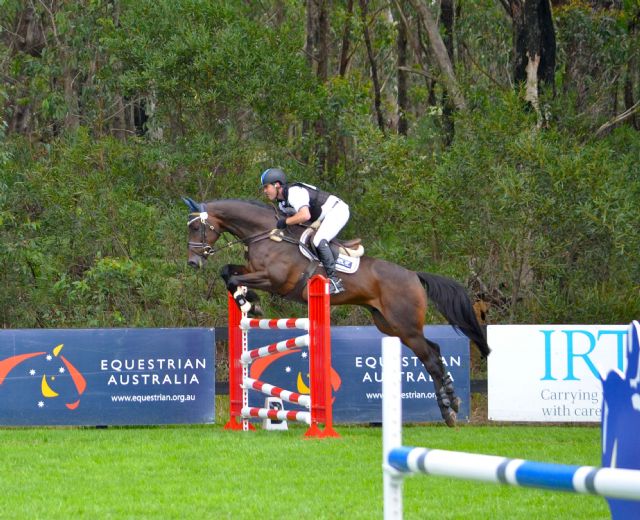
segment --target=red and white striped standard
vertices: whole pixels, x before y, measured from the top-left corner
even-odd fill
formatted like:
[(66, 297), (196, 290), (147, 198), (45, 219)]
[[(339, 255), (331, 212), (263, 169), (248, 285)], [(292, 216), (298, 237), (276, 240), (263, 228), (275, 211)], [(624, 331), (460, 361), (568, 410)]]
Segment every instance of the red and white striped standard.
[(285, 340), (262, 347), (248, 351), (242, 354), (240, 362), (245, 365), (252, 363), (256, 359), (266, 357), (281, 352), (298, 348), (309, 346), (309, 334), (296, 337)]
[(302, 411), (291, 411), (250, 407), (243, 407), (241, 413), (243, 417), (256, 417), (264, 419), (280, 420), (281, 421), (288, 420), (300, 422), (303, 422), (309, 425), (311, 424), (311, 413)]
[(255, 319), (243, 317), (240, 321), (240, 328), (246, 330), (254, 328), (267, 329), (298, 329), (309, 330), (309, 318), (267, 319)]
[(306, 407), (309, 410), (311, 406), (311, 400), (310, 396), (286, 390), (276, 386), (266, 383), (265, 382), (247, 377), (243, 382), (243, 388), (257, 390), (266, 395), (277, 397), (289, 402), (299, 404)]

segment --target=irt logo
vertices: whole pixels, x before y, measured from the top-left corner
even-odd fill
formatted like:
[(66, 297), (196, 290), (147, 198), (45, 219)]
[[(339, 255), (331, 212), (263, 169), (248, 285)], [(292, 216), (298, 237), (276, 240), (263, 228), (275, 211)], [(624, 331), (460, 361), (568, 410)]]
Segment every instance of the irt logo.
[[(64, 345), (60, 344), (50, 352), (34, 352), (13, 356), (0, 360), (0, 385), (2, 385), (10, 372), (20, 365), (29, 368), (22, 363), (40, 358), (46, 362), (37, 368), (32, 367), (25, 372), (27, 376), (39, 380), (41, 394), (44, 399), (38, 401), (37, 406), (41, 408), (45, 406), (45, 399), (53, 399), (60, 396), (57, 388), (56, 379), (64, 378), (68, 374), (77, 393), (77, 399), (71, 402), (64, 403), (69, 410), (75, 410), (79, 405), (81, 396), (86, 389), (86, 380), (80, 372), (65, 356), (60, 353)], [(48, 366), (54, 359), (59, 359), (62, 363), (56, 366)]]
[[(576, 365), (580, 368), (586, 367), (599, 381), (602, 377), (591, 357), (598, 355), (598, 347), (602, 345), (599, 340), (611, 335), (615, 336), (616, 346), (616, 363), (618, 370), (623, 370), (625, 356), (624, 349), (624, 342), (627, 334), (627, 330), (600, 330), (595, 333), (582, 329), (553, 329), (549, 330), (540, 330), (544, 336), (544, 374), (540, 381), (554, 381), (560, 379), (566, 381), (577, 381), (581, 379), (576, 375)], [(562, 361), (554, 363), (554, 359)]]

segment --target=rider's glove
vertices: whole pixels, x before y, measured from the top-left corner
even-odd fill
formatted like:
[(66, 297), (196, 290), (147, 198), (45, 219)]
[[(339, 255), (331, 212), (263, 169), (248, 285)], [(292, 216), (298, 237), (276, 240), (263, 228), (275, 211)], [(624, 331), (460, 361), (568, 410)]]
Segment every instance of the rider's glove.
[(276, 227), (279, 229), (285, 229), (287, 226), (286, 221), (286, 217), (280, 217), (277, 222)]

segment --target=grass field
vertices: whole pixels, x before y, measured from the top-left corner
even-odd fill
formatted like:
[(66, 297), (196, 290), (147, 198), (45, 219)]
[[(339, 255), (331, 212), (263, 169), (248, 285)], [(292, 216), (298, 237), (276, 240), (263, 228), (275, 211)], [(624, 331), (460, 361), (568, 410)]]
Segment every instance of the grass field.
[[(309, 440), (303, 438), (304, 428), (295, 426), (285, 431), (230, 432), (218, 426), (191, 426), (95, 429), (91, 428), (59, 429), (54, 428), (0, 429), (0, 455), (3, 465), (0, 475), (0, 518), (99, 518), (155, 518), (366, 519), (382, 517), (381, 429), (372, 427), (337, 427), (341, 439)], [(574, 519), (609, 518), (606, 502), (600, 498), (458, 481), (434, 477), (416, 476), (405, 479), (405, 519), (529, 519), (533, 518)], [(600, 433), (597, 427), (479, 426), (465, 425), (454, 431), (438, 424), (404, 427), (404, 444), (492, 454), (571, 464), (600, 465)]]

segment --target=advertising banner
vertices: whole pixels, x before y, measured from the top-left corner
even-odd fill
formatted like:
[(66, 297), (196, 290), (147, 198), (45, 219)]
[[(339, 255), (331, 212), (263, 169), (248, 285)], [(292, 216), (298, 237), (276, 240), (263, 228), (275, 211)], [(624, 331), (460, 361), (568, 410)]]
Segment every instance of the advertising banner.
[(213, 329), (186, 328), (182, 329), (40, 329), (0, 330), (0, 425), (135, 425), (189, 423), (210, 423), (214, 422), (215, 384), (215, 342)]
[[(333, 407), (333, 420), (337, 423), (380, 423), (382, 419), (382, 384), (381, 340), (384, 336), (373, 326), (361, 327), (336, 327), (331, 329), (332, 370), (331, 377), (334, 398)], [(403, 346), (402, 361), (403, 422), (433, 422), (442, 420), (436, 400), (432, 381), (422, 364), (408, 347)], [(452, 375), (457, 394), (463, 401), (458, 416), (460, 422), (468, 422), (470, 411), (469, 341), (466, 337), (457, 333), (449, 326), (427, 326), (424, 330), (425, 336), (439, 344), (446, 368)], [(302, 348), (259, 359), (250, 365), (250, 377), (303, 394), (309, 394), (309, 372), (308, 349)], [(249, 330), (249, 350), (298, 335), (302, 335), (305, 331), (263, 330)], [(263, 406), (266, 397), (258, 392), (250, 392), (250, 406)], [(286, 409), (300, 409), (293, 404), (285, 403)]]
[(510, 326), (488, 326), (488, 342), (492, 350), (488, 358), (488, 416), (490, 420), (500, 421), (563, 422), (600, 422), (602, 403), (602, 381), (612, 369), (624, 371), (627, 325), (508, 325)]

